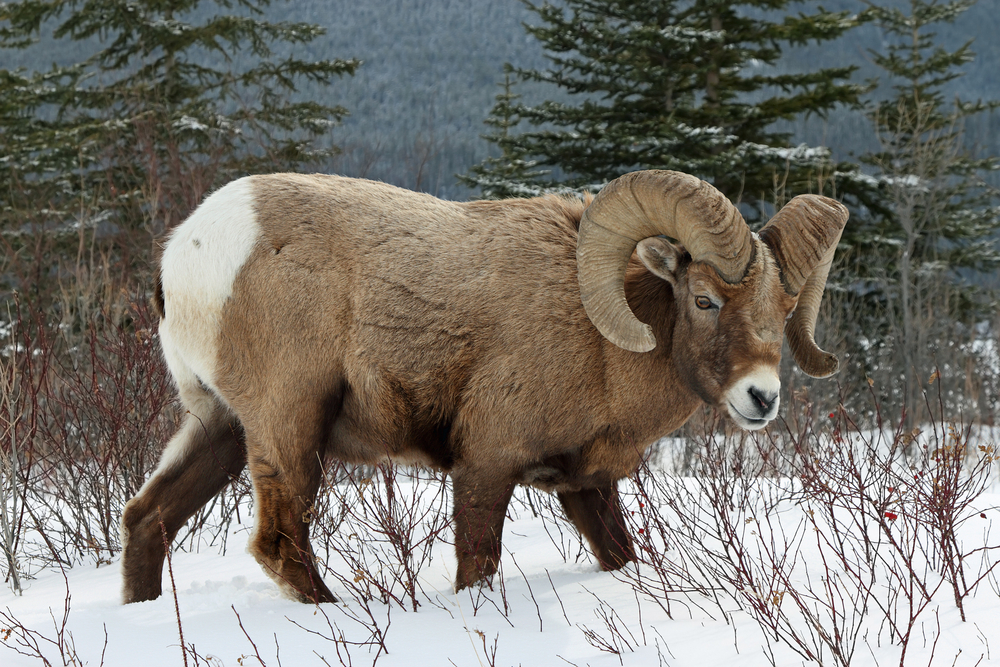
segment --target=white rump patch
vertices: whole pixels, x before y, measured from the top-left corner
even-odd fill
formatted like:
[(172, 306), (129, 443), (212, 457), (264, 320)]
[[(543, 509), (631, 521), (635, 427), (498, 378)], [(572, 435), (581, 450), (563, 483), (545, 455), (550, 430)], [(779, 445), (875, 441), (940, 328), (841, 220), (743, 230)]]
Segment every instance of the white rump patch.
[(166, 316), (160, 325), (161, 338), (167, 363), (179, 387), (183, 401), (188, 390), (198, 390), (190, 384), (200, 382), (214, 390), (218, 335), (221, 311), (231, 294), (235, 278), (249, 257), (261, 234), (254, 207), (253, 177), (247, 177), (232, 182), (210, 195), (187, 220), (177, 227), (169, 238), (162, 259), (161, 270)]

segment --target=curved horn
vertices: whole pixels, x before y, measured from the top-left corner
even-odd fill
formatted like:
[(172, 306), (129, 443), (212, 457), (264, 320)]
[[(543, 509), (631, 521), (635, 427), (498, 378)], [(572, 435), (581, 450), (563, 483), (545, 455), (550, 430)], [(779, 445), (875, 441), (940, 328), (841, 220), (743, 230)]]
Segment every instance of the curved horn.
[(692, 176), (673, 171), (641, 171), (627, 174), (609, 183), (596, 197), (584, 213), (580, 224), (577, 253), (578, 273), (582, 301), (588, 316), (600, 332), (615, 345), (631, 351), (646, 353), (657, 345), (651, 328), (637, 319), (628, 306), (624, 291), (624, 277), (629, 260), (638, 242), (645, 238), (662, 235), (674, 238), (684, 245), (694, 260), (710, 263), (725, 281), (737, 284), (744, 277), (753, 252), (750, 230), (734, 205), (711, 185)]
[(819, 348), (814, 339), (817, 316), (835, 251), (849, 216), (847, 208), (833, 199), (816, 195), (802, 195), (795, 198), (773, 216), (760, 233), (761, 240), (770, 247), (780, 268), (782, 284), (789, 295), (798, 295), (798, 306), (784, 328), (792, 354), (800, 368), (809, 376), (821, 378), (835, 374), (839, 369), (839, 361), (836, 356)]

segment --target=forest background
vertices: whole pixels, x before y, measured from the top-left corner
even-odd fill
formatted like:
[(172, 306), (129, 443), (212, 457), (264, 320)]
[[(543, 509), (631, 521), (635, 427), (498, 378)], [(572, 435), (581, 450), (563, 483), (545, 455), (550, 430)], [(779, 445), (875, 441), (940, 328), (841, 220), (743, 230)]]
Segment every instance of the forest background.
[[(100, 3), (9, 3), (37, 9), (12, 15), (0, 52), (0, 71), (12, 74), (2, 87), (0, 137), (10, 153), (3, 162), (2, 232), (9, 249), (0, 270), (5, 287), (36, 292), (35, 306), (46, 310), (53, 300), (61, 325), (83, 331), (92, 308), (108, 308), (110, 291), (149, 290), (153, 241), (187, 215), (206, 193), (241, 174), (299, 168), (376, 179), (450, 199), (498, 195), (483, 183), (482, 172), (518, 162), (497, 132), (528, 132), (547, 112), (544, 103), (580, 105), (588, 97), (538, 79), (552, 68), (552, 45), (525, 30), (545, 23), (527, 3), (396, 0), (373, 2), (220, 3), (178, 0), (157, 5), (153, 14), (203, 29), (170, 44), (164, 34), (137, 29)], [(972, 370), (990, 368), (991, 336), (997, 265), (996, 156), (1000, 155), (1000, 115), (990, 110), (1000, 91), (1000, 48), (993, 37), (1000, 21), (990, 2), (934, 2), (834, 0), (826, 3), (754, 1), (719, 4), (779, 26), (786, 16), (823, 14), (852, 25), (823, 40), (776, 40), (777, 56), (768, 64), (744, 55), (739, 76), (793, 77), (823, 69), (843, 68), (841, 103), (807, 102), (765, 128), (788, 147), (819, 151), (830, 172), (846, 167), (883, 180), (860, 197), (841, 182), (823, 192), (846, 200), (853, 211), (826, 302), (826, 344), (847, 357), (844, 394), (856, 396), (866, 380), (877, 376), (876, 395), (897, 413), (906, 405), (908, 428), (923, 410), (918, 381), (944, 367), (953, 404), (978, 418), (993, 418), (995, 383)], [(930, 86), (938, 126), (921, 128), (910, 149), (896, 141), (909, 129), (885, 124), (907, 85)], [(549, 178), (526, 191), (539, 192), (564, 180), (592, 191), (621, 171), (649, 167), (690, 169), (682, 160), (611, 163), (574, 179), (564, 153), (550, 157)], [(923, 6), (920, 54), (928, 67), (908, 82), (905, 62), (878, 62), (910, 39), (872, 14), (877, 6), (906, 15)], [(182, 74), (186, 84), (170, 88), (165, 72), (172, 57), (198, 60), (199, 71)], [(773, 85), (735, 94), (736, 104), (755, 104), (781, 92)], [(51, 33), (60, 23), (58, 7), (71, 7), (80, 17), (58, 38)], [(901, 185), (909, 175), (937, 190), (920, 198)], [(938, 166), (902, 163), (886, 149), (920, 161), (936, 151)], [(228, 15), (257, 23), (230, 25), (208, 19)], [(778, 205), (796, 190), (761, 196)], [(542, 109), (519, 119), (513, 104)], [(60, 181), (55, 191), (39, 191), (37, 181)], [(69, 108), (94, 122), (66, 121)], [(925, 217), (907, 229), (898, 216)], [(949, 341), (955, 354), (936, 350), (936, 341)], [(621, 6), (642, 14), (643, 3), (622, 2)], [(178, 54), (155, 62), (156, 48)], [(792, 374), (792, 387), (814, 385)], [(822, 191), (820, 174), (805, 189)], [(935, 210), (949, 205), (949, 223)], [(954, 222), (970, 210), (979, 219)], [(97, 254), (84, 262), (84, 247)]]
[[(317, 24), (327, 31), (311, 42), (294, 48), (301, 59), (356, 58), (364, 63), (353, 76), (340, 79), (331, 87), (302, 88), (303, 97), (344, 107), (350, 114), (326, 138), (343, 151), (323, 170), (381, 180), (449, 199), (462, 200), (475, 193), (455, 178), (491, 154), (491, 145), (480, 136), (504, 78), (504, 64), (527, 69), (544, 69), (548, 63), (541, 42), (527, 34), (522, 24), (538, 25), (537, 17), (521, 1), (463, 2), (456, 0), (383, 0), (361, 3), (340, 0), (276, 2), (266, 11), (270, 19)], [(945, 94), (970, 99), (1000, 98), (1000, 81), (996, 68), (1000, 60), (1000, 16), (990, 2), (980, 1), (950, 22), (933, 26), (937, 44), (952, 50), (972, 39), (975, 58), (961, 67), (962, 75), (944, 86)], [(827, 66), (858, 66), (853, 82), (881, 77), (881, 86), (872, 92), (871, 100), (891, 96), (890, 82), (873, 62), (868, 49), (880, 51), (887, 41), (882, 28), (869, 22), (832, 41), (787, 49), (777, 64), (778, 73), (800, 68), (799, 63)], [(796, 143), (830, 146), (835, 159), (847, 159), (878, 147), (872, 124), (857, 110), (839, 109), (825, 118), (799, 118), (790, 127)], [(0, 49), (0, 69), (47, 70), (54, 61), (64, 65), (81, 62), (94, 53), (96, 41), (54, 40), (44, 32), (37, 46), (25, 49)], [(967, 124), (967, 142), (988, 155), (1000, 155), (1000, 116), (986, 113)], [(789, 5), (789, 12), (809, 11), (819, 4), (831, 12), (863, 10), (860, 0), (830, 0)], [(527, 85), (521, 91), (530, 103), (563, 95), (551, 86)], [(228, 54), (236, 70), (253, 55), (236, 49)], [(211, 2), (194, 9), (193, 19), (218, 12)], [(903, 7), (906, 3), (889, 1), (878, 4)], [(274, 54), (287, 55), (278, 45)]]

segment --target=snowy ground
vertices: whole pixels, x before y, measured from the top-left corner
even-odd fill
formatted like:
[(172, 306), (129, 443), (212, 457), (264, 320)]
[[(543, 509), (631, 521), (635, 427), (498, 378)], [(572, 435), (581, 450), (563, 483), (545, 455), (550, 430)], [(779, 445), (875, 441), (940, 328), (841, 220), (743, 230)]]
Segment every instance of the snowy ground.
[[(535, 514), (520, 490), (505, 527), (502, 572), (490, 589), (454, 594), (451, 589), (454, 560), (449, 544), (437, 540), (417, 575), (419, 610), (414, 612), (405, 605), (360, 599), (366, 576), (376, 578), (380, 565), (368, 554), (369, 575), (361, 571), (352, 579), (347, 565), (330, 562), (342, 577), (327, 576), (327, 583), (346, 602), (315, 607), (286, 600), (245, 551), (249, 522), (232, 524), (225, 555), (216, 546), (176, 552), (172, 563), (186, 655), (182, 650), (169, 575), (164, 571), (165, 595), (156, 601), (123, 606), (119, 605), (119, 563), (77, 566), (64, 572), (47, 569), (28, 582), (22, 597), (0, 589), (0, 666), (42, 665), (40, 659), (20, 655), (11, 648), (33, 640), (52, 664), (125, 665), (384, 665), (388, 666), (491, 665), (674, 665), (811, 665), (786, 643), (767, 636), (756, 620), (723, 595), (717, 603), (702, 595), (677, 592), (655, 600), (638, 582), (663, 581), (648, 563), (624, 575), (600, 572), (571, 529), (544, 507)], [(1000, 665), (1000, 586), (992, 575), (984, 579), (966, 601), (967, 622), (961, 622), (949, 586), (942, 586), (915, 622), (905, 665)], [(821, 594), (814, 602), (821, 610), (826, 571), (817, 542), (808, 538), (807, 508), (787, 496), (766, 509), (774, 523), (767, 532), (748, 529), (745, 539), (765, 538), (771, 545), (794, 544), (795, 575), (804, 587)], [(863, 610), (840, 601), (841, 626), (859, 628), (851, 665), (899, 665), (901, 650), (886, 628), (885, 615), (871, 598)], [(963, 524), (963, 544), (968, 548), (998, 545), (1000, 495), (994, 482), (968, 511), (976, 521)], [(751, 529), (760, 523), (764, 507), (734, 509)], [(625, 490), (626, 506), (645, 521), (638, 494)], [(970, 577), (997, 560), (995, 549), (969, 567)], [(779, 595), (765, 605), (792, 605), (791, 596)], [(874, 597), (890, 595), (884, 581), (872, 590)], [(58, 642), (67, 604), (62, 654)], [(667, 560), (684, 560), (667, 546)], [(824, 664), (837, 664), (828, 650), (823, 656)], [(773, 539), (776, 530), (785, 534), (784, 541)], [(25, 637), (23, 627), (38, 634)], [(405, 591), (394, 591), (406, 603)]]

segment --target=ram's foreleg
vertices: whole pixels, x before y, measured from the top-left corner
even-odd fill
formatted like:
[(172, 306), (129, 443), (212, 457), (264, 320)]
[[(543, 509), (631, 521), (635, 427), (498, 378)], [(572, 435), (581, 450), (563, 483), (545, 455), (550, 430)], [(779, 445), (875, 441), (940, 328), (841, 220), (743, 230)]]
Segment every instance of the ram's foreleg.
[(616, 483), (605, 487), (586, 489), (575, 492), (559, 492), (558, 497), (568, 517), (587, 540), (603, 570), (615, 570), (636, 559), (631, 538), (625, 528), (625, 523)]
[(516, 482), (515, 475), (506, 475), (497, 466), (481, 465), (460, 465), (453, 469), (455, 540), (457, 563), (455, 586), (456, 592), (479, 581), (489, 579), (497, 570), (501, 555), (501, 540), (506, 511)]
[(254, 488), (256, 517), (254, 533), (249, 542), (249, 549), (265, 571), (291, 597), (307, 603), (336, 602), (336, 598), (324, 583), (317, 568), (309, 537), (314, 502), (322, 479), (322, 459), (324, 452), (324, 425), (340, 406), (327, 403), (310, 406), (299, 405), (294, 412), (287, 410), (277, 412), (284, 417), (270, 420), (260, 420), (246, 425), (249, 468)]

